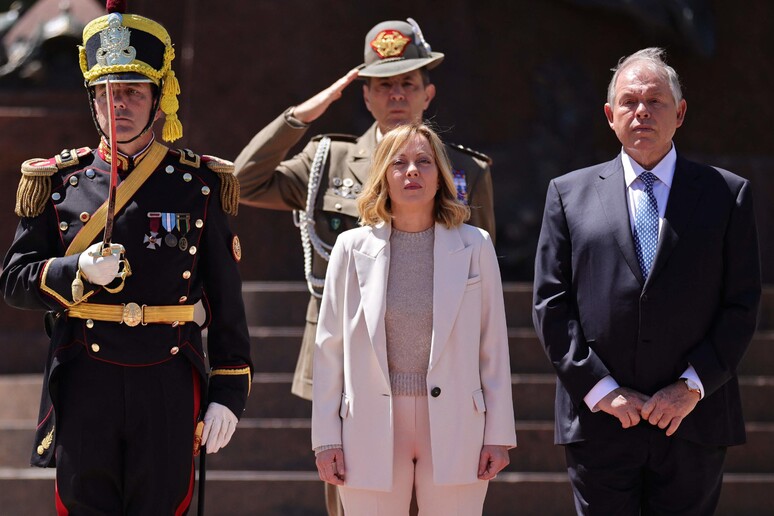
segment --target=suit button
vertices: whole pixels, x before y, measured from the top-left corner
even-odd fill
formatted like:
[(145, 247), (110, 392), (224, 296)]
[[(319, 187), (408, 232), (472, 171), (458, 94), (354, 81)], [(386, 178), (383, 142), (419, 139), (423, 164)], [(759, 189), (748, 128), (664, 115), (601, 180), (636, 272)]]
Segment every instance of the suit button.
[(441, 388), (439, 387), (434, 387), (431, 391), (430, 393), (432, 397), (436, 397), (440, 396), (441, 392)]
[(179, 352), (179, 347), (175, 346), (170, 349), (170, 354), (175, 355)]
[(100, 347), (97, 343), (93, 343), (91, 346), (92, 351), (96, 353), (100, 351)]

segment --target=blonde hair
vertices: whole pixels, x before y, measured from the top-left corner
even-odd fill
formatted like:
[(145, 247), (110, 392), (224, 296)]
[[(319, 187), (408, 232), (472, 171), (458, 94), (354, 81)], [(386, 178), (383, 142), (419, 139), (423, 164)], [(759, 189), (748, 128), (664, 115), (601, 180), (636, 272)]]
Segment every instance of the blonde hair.
[(413, 123), (399, 126), (384, 135), (376, 150), (369, 170), (369, 174), (362, 193), (358, 200), (358, 209), (360, 216), (360, 224), (374, 226), (382, 222), (390, 222), (392, 218), (391, 205), (389, 196), (388, 175), (394, 156), (416, 135), (423, 136), (430, 145), (438, 173), (439, 189), (435, 196), (433, 220), (449, 228), (457, 226), (467, 221), (470, 216), (470, 208), (458, 199), (449, 160), (442, 141), (432, 129), (422, 122)]

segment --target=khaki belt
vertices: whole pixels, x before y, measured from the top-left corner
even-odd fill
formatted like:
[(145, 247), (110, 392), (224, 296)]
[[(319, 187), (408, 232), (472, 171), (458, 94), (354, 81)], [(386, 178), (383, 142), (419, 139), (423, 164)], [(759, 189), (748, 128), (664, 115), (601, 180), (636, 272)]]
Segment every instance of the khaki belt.
[(154, 306), (140, 305), (133, 303), (115, 305), (84, 303), (76, 305), (68, 309), (67, 316), (83, 319), (123, 323), (130, 327), (155, 323), (176, 325), (194, 321), (194, 305), (182, 305)]

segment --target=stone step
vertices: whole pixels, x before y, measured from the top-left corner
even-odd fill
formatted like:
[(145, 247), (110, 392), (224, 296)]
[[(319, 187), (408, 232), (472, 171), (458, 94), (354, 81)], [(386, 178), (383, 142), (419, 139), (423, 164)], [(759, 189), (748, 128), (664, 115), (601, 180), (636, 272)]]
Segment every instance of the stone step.
[[(300, 282), (243, 282), (243, 293), (249, 326), (297, 326), (303, 323), (309, 295), (305, 284)], [(532, 328), (532, 284), (523, 282), (504, 282), (503, 287), (508, 327)], [(758, 329), (762, 331), (774, 330), (774, 286), (767, 285), (763, 288)]]
[[(314, 471), (291, 472), (283, 471), (207, 471), (206, 513), (210, 516), (325, 516), (323, 485)], [(571, 491), (565, 473), (501, 473), (490, 483), (483, 513), (489, 516), (512, 516), (516, 514), (549, 516), (574, 514)], [(5, 516), (54, 516), (54, 470), (0, 468), (0, 505)], [(716, 516), (730, 516), (774, 514), (774, 497), (770, 496), (774, 486), (774, 474), (739, 474), (727, 473), (725, 477)], [(197, 502), (195, 495), (190, 514), (196, 514)]]
[[(208, 457), (208, 467), (214, 470), (242, 470), (261, 471), (278, 470), (301, 471), (314, 469), (314, 457), (311, 448), (310, 436), (311, 420), (302, 418), (264, 419), (243, 418), (240, 422), (237, 430), (228, 446), (217, 454)], [(518, 447), (510, 453), (511, 462), (505, 471), (516, 472), (561, 472), (565, 470), (564, 452), (562, 448), (553, 444), (553, 421), (537, 421), (533, 422), (517, 421)], [(726, 471), (732, 473), (769, 473), (774, 462), (774, 423), (747, 423), (748, 442), (745, 446), (730, 447), (726, 462)], [(34, 420), (0, 422), (0, 467), (22, 468), (29, 464), (29, 459), (32, 447)]]
[[(304, 283), (293, 282), (244, 282), (243, 287), (243, 295), (249, 326), (296, 326), (304, 324), (309, 294)], [(531, 310), (531, 284), (523, 283), (505, 283), (503, 287), (505, 300), (507, 322), (510, 327), (532, 327)]]
[[(293, 373), (256, 373), (244, 417), (255, 418), (288, 418), (311, 417), (311, 403), (289, 393)], [(512, 379), (515, 416), (517, 420), (553, 420), (555, 377), (550, 374), (513, 374)], [(43, 378), (39, 375), (0, 375), (0, 419), (36, 419)], [(740, 380), (743, 412), (748, 422), (774, 422), (774, 408), (767, 402), (774, 398), (774, 376), (742, 376)]]
[[(303, 332), (303, 326), (254, 326), (249, 328), (251, 339), (251, 352), (256, 372), (291, 372), (295, 370)], [(0, 362), (0, 375), (11, 374), (33, 374), (42, 372), (47, 351), (48, 342), (42, 328), (37, 329), (0, 332), (0, 348), (4, 350), (4, 360)], [(508, 329), (511, 366), (512, 372), (529, 374), (553, 372), (542, 346), (531, 327)], [(756, 333), (738, 369), (740, 375), (774, 375), (774, 331), (762, 331)]]

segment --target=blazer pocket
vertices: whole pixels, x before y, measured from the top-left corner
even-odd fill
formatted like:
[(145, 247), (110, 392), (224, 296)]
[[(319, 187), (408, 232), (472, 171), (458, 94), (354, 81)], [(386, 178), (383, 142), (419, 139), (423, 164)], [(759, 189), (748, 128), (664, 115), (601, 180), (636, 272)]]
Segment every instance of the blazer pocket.
[(482, 389), (478, 389), (472, 393), (473, 401), (475, 408), (477, 412), (482, 414), (486, 412), (486, 407), (483, 393)]
[(349, 403), (350, 405), (350, 399), (345, 395), (347, 394), (342, 393), (340, 409), (340, 416), (343, 420), (348, 417), (350, 410)]
[(476, 276), (467, 279), (465, 289), (466, 291), (475, 289), (480, 287), (481, 285), (481, 278), (480, 276)]

